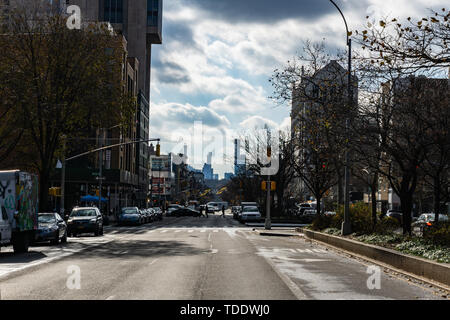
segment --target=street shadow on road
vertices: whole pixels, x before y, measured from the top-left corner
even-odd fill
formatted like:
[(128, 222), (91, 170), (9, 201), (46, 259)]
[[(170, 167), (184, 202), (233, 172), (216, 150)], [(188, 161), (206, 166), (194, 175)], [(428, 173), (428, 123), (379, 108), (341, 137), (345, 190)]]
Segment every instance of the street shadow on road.
[(29, 251), (28, 253), (20, 253), (20, 254), (12, 252), (8, 252), (0, 253), (0, 265), (2, 264), (23, 263), (28, 263), (36, 261), (47, 257), (44, 253), (40, 252)]
[(198, 248), (179, 241), (158, 241), (136, 240), (123, 240), (119, 242), (111, 242), (95, 248), (88, 249), (88, 246), (85, 247), (89, 250), (83, 250), (77, 254), (77, 258), (83, 259), (90, 258), (95, 258), (118, 259), (123, 260), (142, 257), (143, 258), (152, 258), (172, 256), (188, 256), (205, 254), (210, 253), (210, 250)]

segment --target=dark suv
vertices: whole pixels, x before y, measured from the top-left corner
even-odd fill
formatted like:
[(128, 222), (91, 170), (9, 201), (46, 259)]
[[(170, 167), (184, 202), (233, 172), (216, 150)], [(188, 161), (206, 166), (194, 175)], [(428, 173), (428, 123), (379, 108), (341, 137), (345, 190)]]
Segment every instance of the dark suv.
[(89, 233), (93, 232), (95, 236), (103, 235), (103, 218), (98, 208), (94, 207), (79, 207), (73, 209), (70, 215), (67, 223), (68, 231), (69, 236), (75, 236), (82, 233)]

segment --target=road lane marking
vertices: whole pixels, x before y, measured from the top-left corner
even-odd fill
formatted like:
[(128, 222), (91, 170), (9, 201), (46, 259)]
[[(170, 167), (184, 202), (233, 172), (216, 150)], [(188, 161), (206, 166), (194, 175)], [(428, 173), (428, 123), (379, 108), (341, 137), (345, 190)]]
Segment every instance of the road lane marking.
[(153, 265), (155, 262), (159, 260), (160, 259), (156, 259), (154, 260), (150, 263), (149, 264), (149, 265)]
[(190, 233), (194, 232), (194, 230), (189, 230), (188, 233)]
[(109, 296), (109, 297), (105, 299), (107, 300), (112, 300), (116, 297), (114, 295), (113, 296)]
[(168, 230), (163, 230), (159, 233), (164, 233), (168, 232)]

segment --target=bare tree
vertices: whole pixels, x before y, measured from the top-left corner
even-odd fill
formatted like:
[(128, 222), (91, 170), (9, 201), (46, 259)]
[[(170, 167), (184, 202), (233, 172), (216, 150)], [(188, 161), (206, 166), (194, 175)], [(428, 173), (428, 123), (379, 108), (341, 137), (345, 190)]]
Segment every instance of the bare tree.
[[(133, 100), (124, 89), (122, 81), (122, 68), (124, 56), (123, 44), (120, 36), (113, 35), (107, 28), (97, 25), (88, 26), (82, 30), (68, 30), (65, 17), (57, 13), (48, 14), (37, 8), (33, 11), (28, 8), (19, 8), (13, 12), (7, 28), (0, 38), (2, 53), (0, 57), (0, 78), (9, 77), (2, 88), (9, 96), (2, 106), (6, 110), (13, 106), (19, 128), (23, 129), (27, 137), (26, 146), (22, 151), (30, 155), (31, 165), (40, 176), (40, 206), (42, 210), (47, 208), (47, 197), (50, 174), (55, 164), (57, 154), (62, 151), (62, 136), (75, 138), (86, 134), (85, 128), (109, 127), (125, 121), (133, 113), (135, 105)], [(3, 120), (0, 127), (4, 125)]]

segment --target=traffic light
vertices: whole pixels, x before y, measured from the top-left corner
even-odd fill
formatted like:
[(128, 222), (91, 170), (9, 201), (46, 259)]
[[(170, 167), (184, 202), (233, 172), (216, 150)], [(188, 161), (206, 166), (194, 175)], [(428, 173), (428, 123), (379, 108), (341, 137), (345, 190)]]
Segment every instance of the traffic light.
[[(267, 181), (262, 181), (261, 189), (264, 191), (267, 191)], [(270, 185), (271, 191), (275, 191), (276, 189), (276, 182), (272, 181), (271, 180)]]
[(271, 158), (271, 146), (268, 146), (267, 149), (267, 157), (270, 158)]
[(159, 157), (160, 155), (160, 146), (159, 142), (156, 146), (156, 156)]
[(52, 196), (57, 197), (61, 196), (61, 188), (59, 187), (53, 187), (49, 188), (49, 195)]

